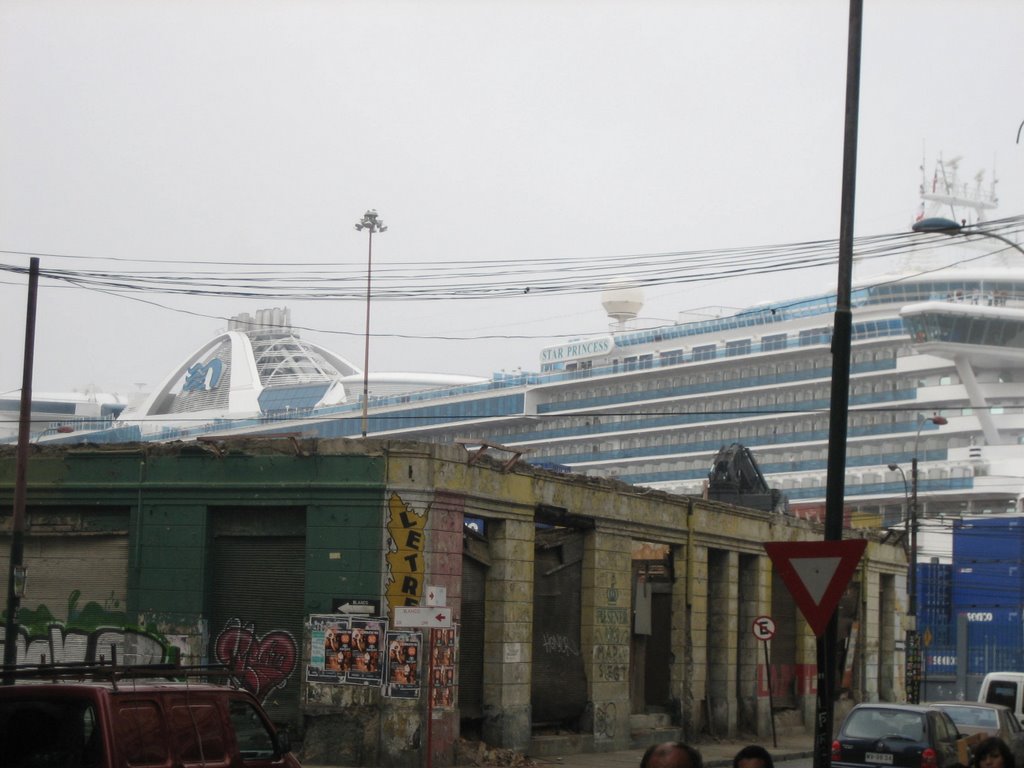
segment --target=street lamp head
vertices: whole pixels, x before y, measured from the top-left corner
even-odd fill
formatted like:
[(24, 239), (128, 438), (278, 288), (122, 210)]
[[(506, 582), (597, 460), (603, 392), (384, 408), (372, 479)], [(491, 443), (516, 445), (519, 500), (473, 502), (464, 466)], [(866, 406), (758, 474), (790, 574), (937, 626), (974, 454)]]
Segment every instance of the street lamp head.
[(942, 416), (938, 415), (934, 415), (929, 417), (922, 417), (922, 423), (926, 423), (930, 422), (938, 426), (948, 425), (948, 419)]
[(963, 224), (947, 218), (941, 217), (931, 217), (915, 222), (912, 226), (913, 232), (926, 233), (938, 233), (950, 235), (960, 234), (962, 230)]
[(899, 464), (892, 463), (888, 465), (888, 469), (891, 471), (895, 472), (900, 470)]
[(369, 209), (360, 220), (356, 222), (355, 227), (356, 231), (369, 230), (370, 234), (385, 232), (387, 228), (375, 209)]

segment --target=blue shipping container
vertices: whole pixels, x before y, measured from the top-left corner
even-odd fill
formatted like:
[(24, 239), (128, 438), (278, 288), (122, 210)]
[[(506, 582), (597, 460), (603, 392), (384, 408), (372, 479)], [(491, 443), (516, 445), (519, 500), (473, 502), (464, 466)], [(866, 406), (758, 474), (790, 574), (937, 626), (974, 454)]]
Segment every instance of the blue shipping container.
[(918, 610), (917, 619), (917, 627), (920, 634), (933, 645), (956, 645), (956, 621), (950, 614), (948, 606), (941, 611), (925, 607)]
[(959, 610), (965, 610), (971, 607), (993, 607), (997, 606), (1014, 607), (1024, 604), (1024, 567), (1020, 562), (970, 561), (960, 560), (953, 563), (952, 603)]
[(1002, 669), (1017, 669), (1021, 667), (1024, 643), (1024, 614), (1018, 606), (1012, 609), (993, 608), (961, 612), (967, 620), (968, 674), (979, 674)]
[(917, 588), (919, 609), (926, 608), (942, 609), (949, 615), (952, 599), (952, 564), (918, 563), (917, 568)]
[(1019, 562), (1024, 561), (1024, 517), (997, 516), (990, 518), (971, 518), (955, 520), (953, 536), (953, 560), (955, 565), (960, 561), (990, 561)]
[(934, 644), (925, 649), (925, 670), (927, 675), (956, 675), (956, 665), (957, 661), (955, 644), (938, 645)]

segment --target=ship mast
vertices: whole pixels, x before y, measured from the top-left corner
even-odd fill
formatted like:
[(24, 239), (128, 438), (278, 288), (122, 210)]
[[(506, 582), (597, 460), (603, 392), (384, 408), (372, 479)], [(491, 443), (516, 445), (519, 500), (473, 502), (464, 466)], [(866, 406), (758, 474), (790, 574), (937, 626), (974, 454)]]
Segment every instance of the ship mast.
[(940, 155), (935, 165), (931, 179), (927, 178), (925, 161), (921, 165), (922, 179), (920, 188), (921, 206), (917, 219), (939, 216), (948, 217), (966, 226), (984, 221), (986, 212), (998, 208), (998, 198), (996, 194), (997, 179), (994, 172), (988, 186), (984, 184), (985, 171), (979, 171), (974, 177), (973, 183), (959, 181), (959, 163), (962, 158), (958, 156), (946, 161)]

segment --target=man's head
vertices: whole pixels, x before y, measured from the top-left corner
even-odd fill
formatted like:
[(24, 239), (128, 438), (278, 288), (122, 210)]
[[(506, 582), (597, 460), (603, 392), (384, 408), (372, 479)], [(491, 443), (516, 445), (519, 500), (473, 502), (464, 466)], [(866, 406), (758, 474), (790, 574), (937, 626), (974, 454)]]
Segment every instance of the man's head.
[(733, 768), (774, 768), (773, 764), (773, 760), (769, 752), (764, 748), (758, 745), (751, 745), (743, 748), (734, 756), (733, 763)]
[(682, 742), (667, 742), (652, 745), (646, 750), (641, 760), (640, 768), (703, 768), (702, 756), (698, 750)]

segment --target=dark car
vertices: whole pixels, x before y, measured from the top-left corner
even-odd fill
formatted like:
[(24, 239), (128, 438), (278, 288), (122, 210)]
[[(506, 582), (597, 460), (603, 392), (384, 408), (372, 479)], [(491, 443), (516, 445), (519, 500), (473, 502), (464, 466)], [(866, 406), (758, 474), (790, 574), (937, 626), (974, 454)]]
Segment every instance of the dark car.
[(892, 766), (900, 768), (946, 768), (958, 762), (957, 741), (961, 737), (949, 715), (937, 708), (926, 706), (878, 703), (857, 705), (847, 715), (833, 744), (831, 764), (834, 768), (875, 768), (879, 766)]

